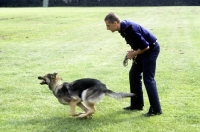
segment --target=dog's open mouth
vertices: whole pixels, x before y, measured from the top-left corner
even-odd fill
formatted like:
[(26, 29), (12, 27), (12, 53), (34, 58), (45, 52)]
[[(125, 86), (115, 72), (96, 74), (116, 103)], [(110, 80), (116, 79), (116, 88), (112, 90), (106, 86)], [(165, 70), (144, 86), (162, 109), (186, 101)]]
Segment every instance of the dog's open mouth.
[(42, 84), (40, 85), (47, 84), (46, 79), (43, 77), (39, 76), (38, 79), (43, 81), (39, 84)]

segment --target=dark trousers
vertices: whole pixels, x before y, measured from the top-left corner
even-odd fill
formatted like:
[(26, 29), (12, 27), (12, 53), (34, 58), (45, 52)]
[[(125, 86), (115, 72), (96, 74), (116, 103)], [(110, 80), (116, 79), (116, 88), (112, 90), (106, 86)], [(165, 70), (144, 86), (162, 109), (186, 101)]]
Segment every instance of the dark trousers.
[(161, 108), (158, 94), (156, 84), (156, 82), (154, 78), (155, 76), (156, 66), (156, 62), (158, 55), (160, 51), (160, 47), (158, 43), (156, 41), (156, 44), (152, 46), (150, 46), (150, 49), (142, 54), (138, 55), (136, 59), (133, 63), (129, 73), (130, 91), (131, 93), (135, 93), (137, 95), (131, 98), (131, 104), (129, 104), (133, 107), (143, 107), (144, 105), (143, 95), (142, 84), (142, 77), (146, 89), (150, 105), (150, 108), (154, 110), (155, 111), (160, 112), (162, 111)]

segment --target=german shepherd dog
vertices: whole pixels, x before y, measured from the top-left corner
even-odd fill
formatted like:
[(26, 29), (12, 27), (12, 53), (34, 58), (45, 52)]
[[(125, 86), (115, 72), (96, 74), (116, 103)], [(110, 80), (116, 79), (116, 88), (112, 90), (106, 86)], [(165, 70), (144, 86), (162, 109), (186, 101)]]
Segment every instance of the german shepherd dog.
[[(39, 76), (37, 79), (42, 80), (41, 85), (46, 84), (53, 93), (54, 95), (58, 100), (61, 104), (68, 105), (70, 106), (70, 111), (72, 116), (75, 116), (79, 118), (83, 118), (85, 117), (92, 118), (92, 114), (94, 114), (96, 110), (94, 106), (97, 102), (98, 102), (106, 95), (114, 98), (119, 99), (127, 97), (131, 97), (135, 95), (132, 93), (118, 93), (114, 92), (111, 90), (107, 89), (105, 84), (104, 84), (100, 81), (96, 79), (88, 78), (84, 78), (68, 83), (70, 82), (63, 82), (61, 77), (59, 77), (57, 73), (50, 74), (50, 73), (43, 76)], [(80, 107), (84, 112), (85, 113), (77, 113), (75, 112), (75, 108), (76, 106)], [(82, 104), (83, 101), (85, 105)]]

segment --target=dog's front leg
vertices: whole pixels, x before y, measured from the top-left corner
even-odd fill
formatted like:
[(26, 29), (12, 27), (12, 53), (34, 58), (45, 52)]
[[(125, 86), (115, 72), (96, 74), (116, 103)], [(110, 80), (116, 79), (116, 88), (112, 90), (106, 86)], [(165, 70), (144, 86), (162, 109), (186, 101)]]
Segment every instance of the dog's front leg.
[(79, 114), (77, 114), (76, 115), (75, 110), (77, 103), (78, 102), (73, 101), (69, 103), (70, 108), (70, 112), (71, 116), (79, 116)]

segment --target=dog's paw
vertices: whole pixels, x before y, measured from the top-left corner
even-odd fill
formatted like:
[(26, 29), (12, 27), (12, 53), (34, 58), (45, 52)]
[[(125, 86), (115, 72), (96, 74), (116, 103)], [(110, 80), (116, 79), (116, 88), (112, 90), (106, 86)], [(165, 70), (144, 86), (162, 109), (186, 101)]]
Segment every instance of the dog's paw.
[(84, 113), (81, 114), (77, 117), (80, 118), (84, 118), (88, 116)]
[(76, 116), (80, 119), (92, 119), (93, 115), (92, 117), (92, 113), (91, 115), (88, 115), (84, 113), (85, 114), (81, 114), (78, 116)]
[(77, 114), (78, 116), (82, 114), (87, 114), (85, 113), (79, 113)]
[(77, 117), (82, 114), (84, 113), (78, 113), (76, 114), (72, 114), (73, 117)]
[(93, 117), (92, 113), (91, 115), (88, 115), (87, 117), (88, 119), (92, 119)]

